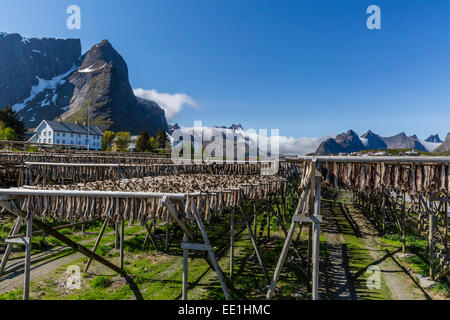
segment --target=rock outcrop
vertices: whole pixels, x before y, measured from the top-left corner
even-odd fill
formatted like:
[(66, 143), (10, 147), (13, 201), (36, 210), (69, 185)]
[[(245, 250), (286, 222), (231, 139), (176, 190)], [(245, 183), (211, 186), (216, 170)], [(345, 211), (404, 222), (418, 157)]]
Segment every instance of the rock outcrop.
[(0, 40), (0, 105), (12, 105), (14, 110), (18, 112), (25, 124), (25, 128), (34, 128), (43, 120), (61, 119), (68, 122), (87, 121), (105, 130), (120, 131), (128, 131), (136, 135), (146, 130), (152, 136), (160, 129), (168, 130), (164, 111), (156, 102), (135, 97), (130, 85), (127, 65), (124, 59), (106, 39), (81, 56), (81, 45), (79, 40), (41, 39), (25, 39), (16, 34), (10, 35), (2, 34)]
[(445, 140), (439, 147), (434, 150), (435, 153), (443, 152), (447, 152), (450, 151), (450, 133), (449, 131)]

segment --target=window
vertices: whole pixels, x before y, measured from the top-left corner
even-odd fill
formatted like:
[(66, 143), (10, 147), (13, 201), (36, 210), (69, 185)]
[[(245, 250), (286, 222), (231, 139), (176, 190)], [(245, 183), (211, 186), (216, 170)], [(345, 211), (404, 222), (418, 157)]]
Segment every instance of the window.
[(81, 135), (79, 133), (78, 138), (81, 138)]
[(71, 134), (71, 138), (75, 137), (74, 136), (74, 134)]
[(56, 143), (59, 144), (59, 139), (58, 140), (57, 138)]
[(62, 136), (65, 137), (65, 133), (63, 133)]
[(57, 136), (59, 137), (59, 132), (57, 132), (56, 135)]
[(73, 139), (71, 142), (72, 146), (74, 143)]

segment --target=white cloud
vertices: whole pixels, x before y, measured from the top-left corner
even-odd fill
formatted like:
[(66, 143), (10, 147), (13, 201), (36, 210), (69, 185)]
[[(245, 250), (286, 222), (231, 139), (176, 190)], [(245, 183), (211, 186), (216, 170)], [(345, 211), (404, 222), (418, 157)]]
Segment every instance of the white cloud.
[[(271, 143), (278, 140), (279, 146), (279, 153), (283, 155), (295, 156), (298, 155), (305, 155), (310, 153), (314, 153), (322, 141), (323, 142), (329, 138), (333, 138), (336, 136), (329, 136), (316, 138), (304, 137), (297, 138), (282, 136), (270, 136), (270, 131), (269, 129), (267, 140), (268, 138), (268, 148), (270, 149)], [(253, 130), (247, 130), (247, 131), (239, 129), (234, 131), (230, 129), (207, 127), (181, 127), (178, 132), (184, 135), (190, 135), (201, 141), (201, 136), (216, 136), (221, 133), (222, 133), (228, 137), (236, 137), (238, 141), (247, 139), (250, 146), (254, 147), (258, 146), (258, 139), (261, 138), (260, 133)]]
[(177, 93), (173, 94), (167, 93), (160, 93), (153, 89), (147, 90), (139, 88), (137, 89), (133, 89), (135, 95), (138, 97), (149, 100), (155, 101), (165, 112), (167, 121), (170, 121), (181, 111), (184, 106), (197, 107), (196, 101), (186, 94), (182, 93)]

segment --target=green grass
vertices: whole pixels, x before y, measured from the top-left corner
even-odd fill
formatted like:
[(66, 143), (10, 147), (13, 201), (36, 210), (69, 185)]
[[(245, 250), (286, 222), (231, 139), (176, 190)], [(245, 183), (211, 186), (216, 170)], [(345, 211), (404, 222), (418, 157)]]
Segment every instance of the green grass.
[[(357, 299), (374, 300), (387, 300), (391, 299), (392, 295), (383, 277), (381, 279), (381, 285), (380, 289), (367, 289), (367, 280), (371, 273), (366, 272), (369, 266), (376, 264), (376, 259), (371, 256), (369, 250), (363, 240), (357, 237), (349, 222), (345, 217), (338, 202), (327, 202), (322, 205), (323, 215), (328, 215), (333, 214), (338, 224), (343, 238), (344, 238), (349, 270), (351, 274), (352, 282)], [(347, 203), (351, 201), (349, 193), (337, 193), (330, 189), (323, 191), (330, 199)], [(355, 208), (349, 207), (351, 213)]]
[(89, 282), (90, 285), (94, 288), (107, 288), (111, 285), (112, 281), (110, 278), (111, 277), (103, 276), (98, 276)]
[[(424, 276), (429, 276), (429, 267), (427, 251), (426, 252), (427, 244), (427, 240), (414, 234), (415, 235), (407, 235), (406, 242), (407, 251), (414, 254), (416, 256), (399, 259), (404, 266), (411, 269), (415, 273)], [(402, 248), (401, 236), (396, 234), (390, 234), (382, 237), (381, 240), (391, 251)], [(430, 290), (436, 293), (442, 294), (446, 297), (450, 297), (450, 287), (448, 283), (445, 279), (437, 280), (435, 285)]]
[[(143, 228), (137, 226), (129, 229), (125, 234), (134, 234), (131, 238), (125, 241), (125, 269), (130, 276), (128, 281), (117, 281), (118, 276), (109, 270), (98, 271), (98, 263), (94, 262), (88, 274), (83, 274), (83, 284), (81, 289), (67, 292), (55, 286), (56, 282), (64, 279), (67, 266), (60, 268), (47, 279), (31, 283), (31, 299), (81, 300), (88, 299), (109, 300), (132, 299), (157, 299), (172, 300), (181, 298), (182, 261), (180, 245), (182, 238), (182, 232), (178, 231), (171, 241), (170, 253), (166, 254), (156, 253), (149, 240), (142, 251), (145, 234), (135, 234)], [(236, 239), (234, 285), (238, 291), (232, 293), (234, 298), (260, 299), (265, 297), (263, 291), (268, 284), (258, 263), (245, 225), (239, 222), (242, 218), (237, 214), (238, 223), (236, 228), (239, 235)], [(202, 253), (191, 251), (189, 262), (189, 299), (225, 299), (216, 274), (204, 261)], [(306, 290), (306, 276), (302, 266), (296, 261), (286, 262), (278, 287), (277, 298), (293, 298), (292, 294), (297, 294), (296, 298), (304, 299), (308, 297)], [(223, 217), (213, 217), (211, 223), (214, 228), (207, 227), (208, 235), (225, 274), (229, 275), (229, 213), (225, 213)], [(271, 243), (266, 245), (267, 228), (264, 229), (263, 238), (259, 239), (262, 258), (270, 275), (273, 273), (284, 242), (281, 232), (274, 222), (271, 228)], [(114, 241), (114, 234), (103, 237), (97, 253), (117, 264), (118, 254), (109, 243)], [(19, 290), (0, 297), (4, 299), (21, 298)], [(83, 258), (69, 265), (77, 264), (82, 269), (87, 258)], [(157, 237), (159, 249), (164, 247), (164, 236)], [(158, 234), (163, 235), (165, 229), (160, 227)], [(94, 239), (85, 245), (92, 248)], [(62, 231), (70, 236), (70, 230)], [(260, 224), (263, 220), (262, 215), (258, 220)], [(305, 250), (303, 241), (300, 249)], [(175, 230), (171, 227), (171, 237)], [(296, 205), (291, 203), (291, 210)], [(252, 219), (251, 213), (247, 218)], [(199, 231), (196, 236), (201, 237)]]

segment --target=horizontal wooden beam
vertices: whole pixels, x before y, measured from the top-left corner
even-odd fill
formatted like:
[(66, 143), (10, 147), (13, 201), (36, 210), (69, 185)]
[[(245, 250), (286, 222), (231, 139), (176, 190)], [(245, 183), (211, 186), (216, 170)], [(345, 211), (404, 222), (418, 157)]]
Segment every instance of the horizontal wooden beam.
[(287, 157), (285, 161), (292, 162), (314, 161), (321, 162), (340, 162), (349, 163), (353, 162), (362, 163), (377, 163), (381, 162), (396, 163), (446, 163), (450, 164), (450, 156), (442, 157), (436, 157), (430, 156), (426, 157), (422, 156), (302, 156), (300, 157)]
[(181, 248), (183, 249), (194, 250), (204, 251), (208, 251), (212, 250), (211, 245), (209, 245), (198, 243), (190, 243), (184, 242), (181, 244)]
[(298, 222), (311, 223), (322, 223), (322, 216), (310, 216), (298, 215), (294, 215), (292, 219), (292, 221)]

